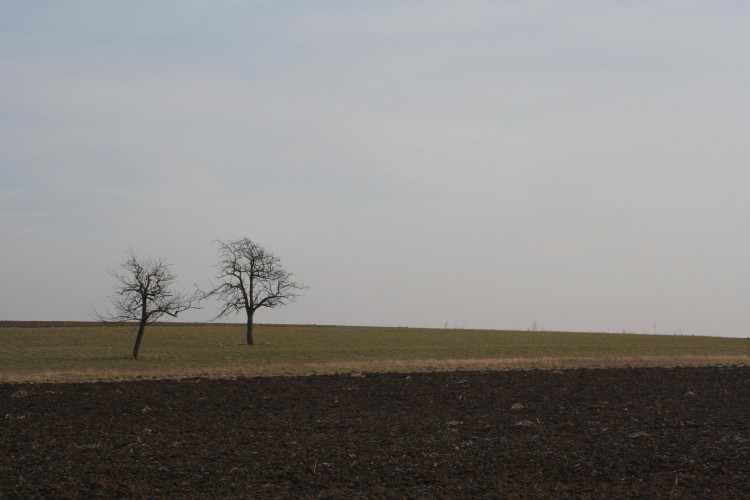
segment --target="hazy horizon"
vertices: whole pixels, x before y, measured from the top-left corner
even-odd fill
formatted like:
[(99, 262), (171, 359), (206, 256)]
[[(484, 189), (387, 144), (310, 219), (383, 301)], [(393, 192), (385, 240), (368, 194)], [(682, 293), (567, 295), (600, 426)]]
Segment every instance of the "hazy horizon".
[[(750, 66), (750, 5), (742, 2), (392, 2), (366, 3), (234, 2), (0, 2), (0, 320), (88, 320), (89, 303), (101, 308), (114, 283), (105, 270), (121, 262), (128, 251), (169, 261), (183, 288), (207, 284), (216, 272), (217, 248), (211, 241), (248, 237), (279, 256), (284, 266), (310, 287), (293, 305), (257, 312), (256, 322), (271, 323), (526, 330), (654, 333), (750, 337)], [(179, 321), (205, 321), (217, 313), (213, 304), (180, 316)]]

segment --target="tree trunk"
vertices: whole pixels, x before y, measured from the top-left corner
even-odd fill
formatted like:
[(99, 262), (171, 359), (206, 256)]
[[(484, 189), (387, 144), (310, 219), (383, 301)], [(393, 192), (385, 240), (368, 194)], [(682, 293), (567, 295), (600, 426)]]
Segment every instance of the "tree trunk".
[(139, 350), (146, 324), (146, 320), (142, 319), (139, 324), (139, 328), (135, 344), (133, 351), (133, 359), (137, 359)]
[(253, 317), (254, 311), (250, 309), (247, 309), (247, 345), (254, 346), (253, 337)]

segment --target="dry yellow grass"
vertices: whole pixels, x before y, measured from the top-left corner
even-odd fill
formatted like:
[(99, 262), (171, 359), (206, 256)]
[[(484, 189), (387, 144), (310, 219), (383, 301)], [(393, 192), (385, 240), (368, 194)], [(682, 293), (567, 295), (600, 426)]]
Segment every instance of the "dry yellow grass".
[(584, 368), (698, 367), (703, 366), (727, 366), (750, 365), (750, 356), (638, 356), (634, 357), (567, 358), (546, 357), (542, 358), (439, 359), (303, 363), (279, 363), (248, 366), (230, 366), (222, 365), (195, 367), (135, 367), (131, 369), (92, 369), (61, 371), (43, 371), (30, 374), (3, 374), (0, 378), (1, 383), (54, 383), (175, 379), (198, 378), (229, 379), (241, 377), (330, 375), (335, 374), (348, 374), (355, 377), (369, 374), (394, 372), (399, 373), (424, 372), (525, 370), (539, 369), (546, 370), (558, 370)]

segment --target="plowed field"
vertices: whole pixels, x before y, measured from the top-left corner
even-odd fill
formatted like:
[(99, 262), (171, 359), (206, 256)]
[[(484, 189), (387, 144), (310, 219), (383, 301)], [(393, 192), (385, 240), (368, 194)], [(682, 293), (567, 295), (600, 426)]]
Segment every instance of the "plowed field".
[(750, 367), (599, 369), (593, 370), (423, 373), (254, 378), (230, 380), (201, 379), (107, 383), (0, 385), (0, 498), (67, 497), (270, 497), (448, 497), (699, 497), (730, 498), (750, 496)]

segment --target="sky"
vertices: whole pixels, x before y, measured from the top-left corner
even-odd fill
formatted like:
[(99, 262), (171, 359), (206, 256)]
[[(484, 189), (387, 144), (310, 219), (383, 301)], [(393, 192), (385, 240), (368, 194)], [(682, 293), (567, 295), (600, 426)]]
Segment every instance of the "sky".
[[(102, 308), (115, 283), (106, 272), (133, 252), (169, 261), (182, 289), (208, 285), (216, 274), (217, 241), (248, 237), (274, 253), (309, 289), (290, 306), (258, 311), (256, 322), (279, 323), (626, 332), (750, 337), (750, 17), (750, 4), (743, 1), (320, 1), (0, 1), (0, 320), (86, 320), (91, 306)], [(217, 313), (215, 302), (183, 315), (181, 321), (205, 321)]]

